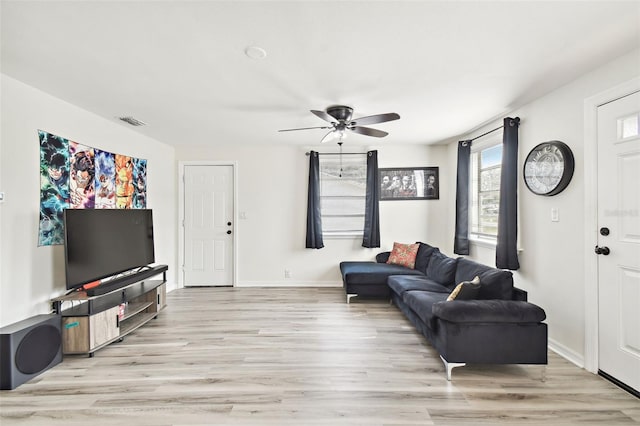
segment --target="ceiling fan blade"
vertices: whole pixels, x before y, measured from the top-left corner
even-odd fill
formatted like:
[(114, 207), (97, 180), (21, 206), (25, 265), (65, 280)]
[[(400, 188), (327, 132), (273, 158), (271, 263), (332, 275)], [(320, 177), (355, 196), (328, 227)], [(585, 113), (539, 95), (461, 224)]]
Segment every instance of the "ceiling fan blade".
[(351, 121), (350, 124), (352, 125), (373, 124), (391, 121), (399, 119), (401, 117), (396, 113), (387, 113), (383, 114), (380, 114), (363, 117), (358, 118)]
[(333, 127), (329, 126), (320, 126), (318, 127), (309, 127), (301, 128), (287, 129), (283, 129), (277, 131), (279, 132), (295, 131), (299, 130), (318, 129), (330, 129)]
[(388, 135), (388, 132), (383, 131), (376, 129), (365, 127), (359, 126), (355, 126), (353, 127), (348, 127), (348, 129), (356, 133), (368, 136), (379, 137), (384, 137)]
[(332, 139), (332, 135), (335, 131), (336, 130), (332, 130), (325, 135), (320, 142), (323, 143), (327, 142)]
[(336, 122), (336, 119), (324, 111), (314, 110), (310, 110), (313, 114), (322, 119), (331, 123)]

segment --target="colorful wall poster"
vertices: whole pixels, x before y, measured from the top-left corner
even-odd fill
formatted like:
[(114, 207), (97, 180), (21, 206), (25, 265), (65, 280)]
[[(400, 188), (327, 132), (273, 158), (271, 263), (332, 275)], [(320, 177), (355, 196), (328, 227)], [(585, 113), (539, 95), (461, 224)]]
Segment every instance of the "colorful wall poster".
[(40, 156), (40, 202), (38, 246), (64, 244), (64, 232), (63, 213), (66, 208), (80, 209), (107, 208), (146, 208), (147, 194), (147, 160), (108, 152), (82, 144), (39, 130)]
[(70, 179), (69, 183), (70, 195), (70, 208), (78, 209), (83, 208), (94, 208), (95, 197), (94, 184), (95, 167), (94, 164), (94, 149), (72, 141), (69, 143), (70, 163)]
[(40, 154), (40, 200), (38, 245), (43, 246), (63, 243), (63, 210), (69, 206), (69, 142), (65, 139), (39, 130)]
[(123, 155), (117, 154), (115, 156), (115, 172), (116, 200), (116, 208), (121, 209), (132, 209), (134, 188), (133, 179), (133, 163), (131, 157)]
[(138, 209), (142, 209), (146, 208), (146, 191), (147, 169), (147, 160), (135, 158), (137, 159), (133, 159), (133, 180), (134, 184), (133, 203), (133, 208)]
[(95, 208), (100, 209), (111, 209), (115, 208), (116, 195), (115, 192), (115, 154), (97, 149), (95, 149)]

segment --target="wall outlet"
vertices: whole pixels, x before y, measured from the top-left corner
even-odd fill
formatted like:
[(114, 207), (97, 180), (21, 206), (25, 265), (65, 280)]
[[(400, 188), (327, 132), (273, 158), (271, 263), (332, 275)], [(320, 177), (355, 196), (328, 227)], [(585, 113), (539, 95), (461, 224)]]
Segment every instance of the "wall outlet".
[(551, 221), (554, 222), (559, 222), (559, 209), (557, 208), (552, 208), (551, 211)]
[(284, 272), (284, 277), (287, 278), (291, 278), (291, 271), (287, 269), (285, 269)]

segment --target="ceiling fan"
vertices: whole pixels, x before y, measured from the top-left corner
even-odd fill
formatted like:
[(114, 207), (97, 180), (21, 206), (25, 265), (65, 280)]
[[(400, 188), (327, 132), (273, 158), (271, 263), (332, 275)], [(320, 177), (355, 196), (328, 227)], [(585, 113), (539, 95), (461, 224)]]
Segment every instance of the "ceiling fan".
[(320, 141), (323, 143), (328, 141), (337, 135), (341, 141), (345, 134), (346, 129), (358, 134), (375, 137), (385, 137), (389, 133), (380, 130), (361, 126), (365, 124), (373, 124), (391, 121), (401, 118), (397, 113), (389, 113), (373, 115), (354, 119), (352, 119), (353, 110), (351, 107), (340, 105), (327, 107), (326, 111), (310, 110), (315, 115), (331, 124), (328, 126), (324, 126), (288, 129), (278, 130), (280, 132), (315, 129), (331, 129)]

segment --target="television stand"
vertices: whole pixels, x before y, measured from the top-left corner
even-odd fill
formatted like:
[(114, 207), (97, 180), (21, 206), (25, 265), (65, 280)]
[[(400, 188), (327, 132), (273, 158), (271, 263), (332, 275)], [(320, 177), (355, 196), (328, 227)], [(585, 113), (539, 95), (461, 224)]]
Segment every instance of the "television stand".
[[(125, 336), (155, 318), (166, 305), (166, 265), (159, 265), (115, 279), (106, 286), (103, 293), (89, 294), (85, 291), (77, 291), (51, 300), (55, 313), (61, 316), (62, 322), (63, 355), (82, 354), (93, 356), (94, 352), (116, 341), (122, 341)], [(72, 306), (64, 310), (65, 302)], [(162, 279), (156, 277), (162, 273)], [(99, 286), (89, 290), (97, 290)]]

